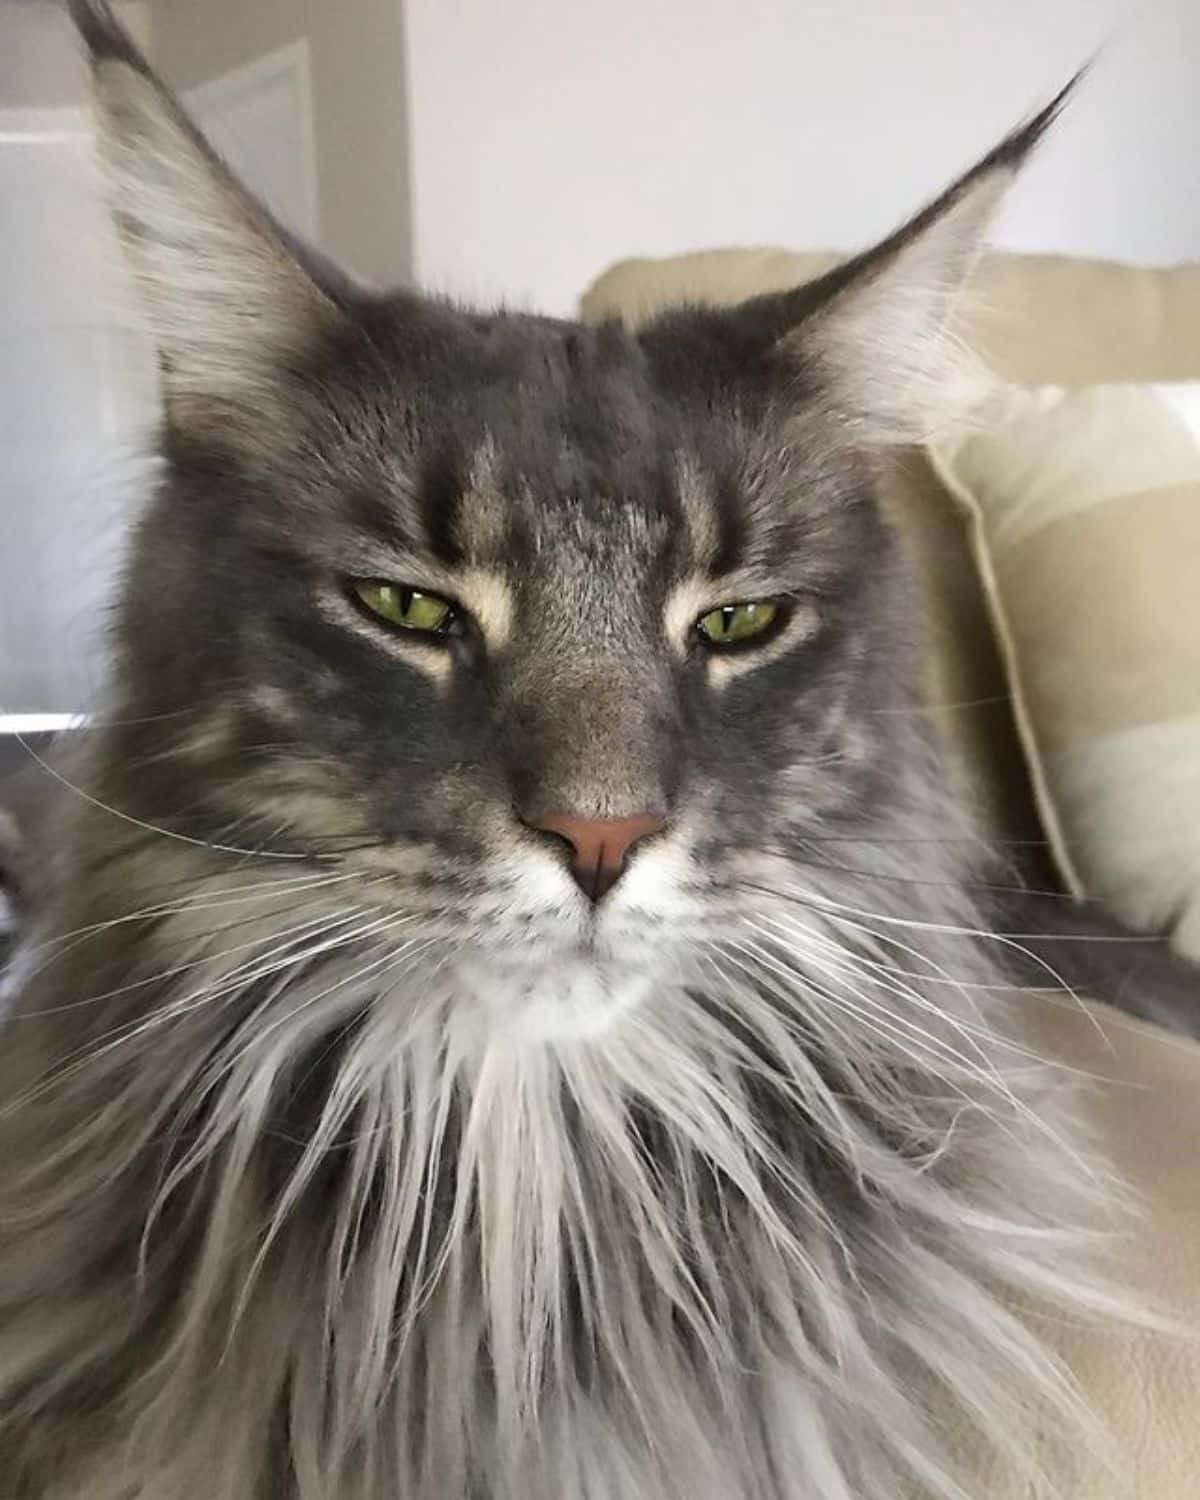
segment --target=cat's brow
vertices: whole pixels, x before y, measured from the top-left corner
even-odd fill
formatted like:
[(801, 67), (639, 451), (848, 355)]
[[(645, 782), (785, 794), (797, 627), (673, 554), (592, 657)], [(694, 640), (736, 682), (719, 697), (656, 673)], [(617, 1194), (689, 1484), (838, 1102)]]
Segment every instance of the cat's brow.
[(676, 483), (680, 504), (688, 531), (694, 561), (698, 567), (715, 576), (735, 571), (744, 561), (747, 527), (746, 506), (732, 480), (707, 473), (689, 456), (678, 459), (676, 470)]
[(401, 549), (411, 546), (413, 539), (413, 527), (411, 521), (406, 526), (401, 508), (387, 501), (378, 493), (369, 489), (355, 490), (346, 497), (345, 514), (356, 530), (390, 549)]
[(720, 529), (711, 485), (701, 467), (687, 454), (680, 456), (676, 463), (676, 486), (694, 560), (699, 567), (712, 568), (720, 550)]
[(455, 509), (454, 522), (454, 538), (464, 557), (478, 560), (504, 555), (507, 549), (508, 517), (497, 474), (497, 448), (489, 434), (477, 447), (468, 466), (466, 484)]

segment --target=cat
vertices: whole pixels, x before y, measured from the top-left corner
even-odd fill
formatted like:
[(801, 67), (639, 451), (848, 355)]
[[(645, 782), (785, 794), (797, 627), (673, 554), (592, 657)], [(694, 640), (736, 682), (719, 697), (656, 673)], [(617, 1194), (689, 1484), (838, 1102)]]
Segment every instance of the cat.
[(1069, 1077), (1024, 1046), (1012, 962), (971, 832), (957, 820), (920, 704), (921, 609), (878, 497), (879, 468), (894, 446), (920, 439), (974, 382), (946, 324), (1004, 191), (1061, 108), (1056, 99), (890, 238), (810, 285), (727, 309), (677, 308), (636, 332), (364, 290), (290, 238), (222, 166), (100, 0), (72, 0), (91, 63), (113, 210), (160, 356), (163, 402), (158, 482), (134, 541), (117, 627), (113, 697), (74, 770), (69, 852), (25, 941), (22, 982), (0, 1054), (0, 1453), (16, 1500), (965, 1500), (976, 1449), (1048, 1496), (1093, 1429), (1068, 1374), (1014, 1305), (1105, 1314), (1090, 1247), (1116, 1191), (1092, 1151)]

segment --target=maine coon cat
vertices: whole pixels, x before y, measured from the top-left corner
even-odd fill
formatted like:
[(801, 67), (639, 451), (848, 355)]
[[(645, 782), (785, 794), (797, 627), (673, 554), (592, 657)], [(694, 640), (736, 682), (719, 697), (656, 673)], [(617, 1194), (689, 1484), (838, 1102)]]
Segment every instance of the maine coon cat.
[(956, 821), (919, 708), (921, 628), (908, 573), (876, 499), (880, 456), (927, 431), (967, 372), (945, 324), (996, 204), (1057, 106), (1006, 140), (894, 237), (815, 284), (728, 310), (678, 309), (637, 333), (362, 290), (292, 243), (215, 160), (98, 0), (78, 0), (116, 217), (160, 353), (164, 399), (159, 482), (136, 539), (119, 619), (114, 699), (79, 771), (69, 854), (32, 937), (0, 1061), (0, 1436), (5, 1496), (34, 1500), (957, 1500), (973, 1494), (963, 1434), (1048, 1496), (1085, 1420), (1068, 1377), (1012, 1304), (1083, 1315), (1087, 1232), (1105, 1196), (1062, 1073), (1029, 1054), (976, 846)]

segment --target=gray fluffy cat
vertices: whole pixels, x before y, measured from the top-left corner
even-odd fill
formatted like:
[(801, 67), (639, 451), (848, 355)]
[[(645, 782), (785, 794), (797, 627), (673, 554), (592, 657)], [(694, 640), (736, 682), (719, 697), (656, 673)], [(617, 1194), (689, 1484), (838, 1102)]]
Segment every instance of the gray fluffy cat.
[[(1010, 1305), (1085, 1309), (1084, 1232), (1102, 1199), (1061, 1075), (1022, 1047), (1010, 957), (918, 712), (921, 640), (912, 586), (875, 498), (880, 455), (927, 430), (963, 373), (943, 324), (997, 201), (1056, 107), (1011, 137), (890, 240), (815, 284), (725, 311), (676, 310), (636, 333), (363, 291), (293, 244), (219, 165), (98, 0), (73, 7), (90, 51), (114, 209), (160, 351), (164, 390), (161, 481), (137, 537), (120, 616), (115, 701), (81, 772), (68, 860), (23, 957), (26, 979), (0, 1055), (0, 1489), (21, 1500), (961, 1500), (980, 1453), (1047, 1495), (1085, 1421), (1067, 1376)], [(1034, 1418), (1062, 1442), (1028, 1440)]]

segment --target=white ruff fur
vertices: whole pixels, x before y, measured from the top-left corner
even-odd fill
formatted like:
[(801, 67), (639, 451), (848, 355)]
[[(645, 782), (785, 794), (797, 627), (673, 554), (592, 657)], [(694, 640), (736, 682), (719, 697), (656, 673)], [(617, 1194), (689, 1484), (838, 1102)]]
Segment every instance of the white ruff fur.
[[(307, 919), (262, 916), (231, 950), (209, 903), (248, 901), (226, 877), (191, 895), (171, 921), (194, 957), (157, 1014), (89, 1061), (111, 1077), (107, 1109), (80, 1125), (48, 1167), (99, 1205), (163, 1130), (180, 1140), (142, 1203), (140, 1291), (103, 1279), (51, 1313), (0, 1326), (0, 1399), (50, 1358), (65, 1377), (138, 1348), (145, 1363), (120, 1394), (117, 1438), (105, 1429), (45, 1500), (257, 1500), (285, 1492), (309, 1500), (867, 1500), (971, 1496), (951, 1428), (1025, 1477), (1030, 1496), (1055, 1496), (1070, 1443), (1096, 1441), (1067, 1374), (1005, 1303), (1016, 1297), (1068, 1317), (1109, 1309), (1103, 1292), (1087, 1293), (1085, 1223), (1108, 1190), (1069, 1143), (1075, 1125), (1060, 1076), (1007, 1039), (1003, 998), (953, 985), (963, 1015), (951, 1021), (936, 958), (917, 960), (911, 932), (790, 883), (789, 900), (760, 895), (731, 923), (658, 959), (635, 937), (649, 887), (671, 890), (665, 854), (625, 894), (625, 958), (573, 965), (565, 997), (552, 947), (537, 968), (517, 962), (498, 919), (473, 959), (433, 927), (318, 890)], [(0, 1267), (53, 1278), (57, 1243), (32, 1261), (0, 1238)], [(563, 876), (531, 871), (525, 896), (543, 901)], [(1028, 1424), (1047, 1417), (1060, 1443), (1035, 1451)], [(660, 896), (658, 915), (686, 925), (689, 902)], [(556, 993), (574, 1022), (548, 1026)], [(322, 1068), (315, 1105), (294, 1102)], [(920, 934), (922, 953), (937, 954), (937, 932)], [(200, 1044), (222, 1010), (218, 1045)]]

